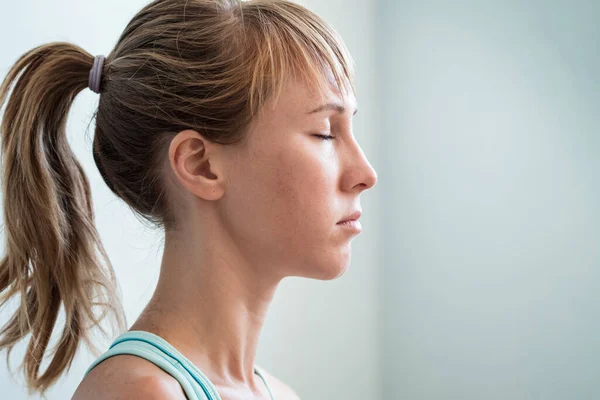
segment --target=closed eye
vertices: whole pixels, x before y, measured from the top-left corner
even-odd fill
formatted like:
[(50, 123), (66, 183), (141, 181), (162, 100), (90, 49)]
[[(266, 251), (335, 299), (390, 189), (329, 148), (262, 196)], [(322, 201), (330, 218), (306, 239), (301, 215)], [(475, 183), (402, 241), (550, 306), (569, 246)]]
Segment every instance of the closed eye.
[(331, 140), (335, 139), (335, 136), (326, 135), (320, 134), (315, 134), (312, 136), (315, 136), (321, 138), (323, 140)]

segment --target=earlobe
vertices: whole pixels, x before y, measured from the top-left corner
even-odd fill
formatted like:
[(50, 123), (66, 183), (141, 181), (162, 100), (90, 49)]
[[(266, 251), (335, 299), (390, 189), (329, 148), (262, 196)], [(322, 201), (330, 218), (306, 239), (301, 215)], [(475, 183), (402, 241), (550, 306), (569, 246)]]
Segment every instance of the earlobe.
[(193, 130), (185, 130), (180, 132), (172, 139), (169, 149), (169, 161), (177, 180), (185, 189), (199, 197), (206, 200), (216, 200), (223, 196), (224, 189), (224, 177), (222, 172), (220, 156), (221, 156), (218, 145), (210, 142), (197, 132)]

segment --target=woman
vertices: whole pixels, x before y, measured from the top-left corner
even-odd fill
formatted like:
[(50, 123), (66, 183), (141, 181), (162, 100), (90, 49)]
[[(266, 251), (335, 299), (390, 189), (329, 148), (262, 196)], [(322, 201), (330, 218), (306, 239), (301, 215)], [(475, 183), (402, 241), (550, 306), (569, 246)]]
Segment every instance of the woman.
[[(338, 35), (316, 15), (291, 1), (183, 0), (156, 0), (142, 9), (128, 25), (108, 57), (94, 57), (72, 43), (51, 43), (31, 50), (17, 61), (0, 88), (0, 105), (7, 104), (2, 124), (5, 230), (8, 251), (0, 266), (1, 303), (20, 293), (22, 304), (0, 334), (0, 348), (11, 348), (28, 334), (32, 334), (24, 364), (29, 389), (44, 392), (70, 365), (81, 339), (93, 348), (88, 332), (111, 310), (122, 335), (89, 368), (73, 399), (295, 399), (294, 391), (254, 364), (259, 334), (278, 283), (287, 275), (329, 280), (342, 275), (350, 261), (351, 239), (360, 232), (360, 193), (374, 186), (378, 178), (352, 134), (352, 117), (356, 111), (351, 58)], [(100, 94), (93, 148), (94, 159), (107, 185), (137, 213), (165, 231), (165, 244), (158, 286), (146, 308), (127, 332), (112, 269), (96, 232), (88, 180), (68, 145), (65, 133), (67, 114), (75, 96), (87, 87)], [(66, 320), (54, 357), (43, 375), (38, 372), (62, 303)], [(106, 308), (99, 318), (92, 309), (99, 304)]]

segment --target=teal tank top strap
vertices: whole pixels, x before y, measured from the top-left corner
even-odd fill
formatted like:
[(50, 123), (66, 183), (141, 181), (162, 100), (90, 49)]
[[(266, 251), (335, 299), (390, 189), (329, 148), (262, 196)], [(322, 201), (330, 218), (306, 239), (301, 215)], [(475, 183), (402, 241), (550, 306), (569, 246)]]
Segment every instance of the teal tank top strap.
[[(169, 374), (179, 382), (188, 400), (222, 400), (213, 384), (199, 369), (173, 346), (161, 337), (150, 332), (136, 330), (123, 333), (113, 342), (109, 349), (93, 362), (83, 376), (87, 375), (93, 368), (106, 359), (116, 355), (123, 354), (134, 355), (145, 359), (156, 365)], [(256, 366), (254, 371), (265, 385), (271, 399), (275, 399), (263, 375)]]
[(85, 373), (86, 376), (93, 368), (106, 359), (116, 355), (123, 354), (134, 355), (145, 359), (153, 363), (169, 374), (179, 382), (188, 400), (221, 400), (214, 386), (206, 376), (193, 364), (168, 342), (159, 336), (145, 331), (129, 331), (120, 335), (112, 344), (108, 350), (92, 363)]

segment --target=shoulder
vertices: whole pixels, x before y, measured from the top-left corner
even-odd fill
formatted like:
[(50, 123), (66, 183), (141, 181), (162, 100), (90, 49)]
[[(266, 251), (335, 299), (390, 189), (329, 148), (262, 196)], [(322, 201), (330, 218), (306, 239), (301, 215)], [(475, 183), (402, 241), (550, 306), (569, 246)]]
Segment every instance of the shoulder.
[(150, 400), (158, 399), (179, 400), (185, 400), (186, 397), (178, 381), (169, 375), (157, 366), (142, 358), (130, 355), (117, 355), (103, 361), (90, 371), (77, 388), (71, 400), (135, 400), (139, 399)]
[(297, 393), (286, 384), (273, 376), (266, 371), (262, 367), (257, 367), (261, 373), (264, 377), (272, 392), (274, 397), (279, 400), (301, 400)]

